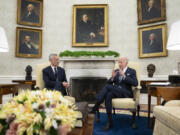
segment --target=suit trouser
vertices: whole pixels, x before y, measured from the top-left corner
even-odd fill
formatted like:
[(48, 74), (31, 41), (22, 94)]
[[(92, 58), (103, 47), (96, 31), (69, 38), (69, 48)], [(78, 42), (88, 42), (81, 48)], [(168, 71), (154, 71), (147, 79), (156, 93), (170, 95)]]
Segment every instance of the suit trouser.
[(66, 95), (66, 92), (64, 86), (61, 86), (63, 85), (59, 82), (56, 82), (56, 85), (54, 89), (61, 92), (63, 94), (61, 95)]
[(106, 84), (105, 86), (100, 92), (97, 96), (97, 100), (98, 104), (100, 104), (104, 102), (105, 101), (106, 110), (107, 114), (111, 114), (112, 112), (112, 98), (119, 98), (132, 97), (130, 96), (131, 94), (129, 91), (125, 90), (123, 90), (123, 89), (116, 86), (114, 86), (110, 84)]

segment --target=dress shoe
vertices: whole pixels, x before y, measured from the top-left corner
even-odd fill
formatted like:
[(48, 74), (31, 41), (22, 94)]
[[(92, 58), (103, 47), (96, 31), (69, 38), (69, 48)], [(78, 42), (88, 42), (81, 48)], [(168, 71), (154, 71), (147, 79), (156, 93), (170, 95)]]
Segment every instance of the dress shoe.
[(107, 122), (107, 123), (103, 129), (103, 131), (106, 131), (112, 128), (112, 122)]
[(89, 111), (90, 114), (95, 114), (96, 112), (97, 111), (93, 108), (89, 109)]

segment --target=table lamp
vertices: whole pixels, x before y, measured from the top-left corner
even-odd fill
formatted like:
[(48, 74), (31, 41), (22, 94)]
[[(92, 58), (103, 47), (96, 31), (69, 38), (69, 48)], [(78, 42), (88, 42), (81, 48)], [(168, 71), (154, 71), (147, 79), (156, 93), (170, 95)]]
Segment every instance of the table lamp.
[(0, 28), (0, 52), (8, 52), (9, 50), (7, 39), (4, 29), (1, 27)]
[[(180, 20), (176, 22), (171, 25), (170, 33), (168, 39), (167, 45), (167, 49), (170, 50), (178, 51), (179, 50), (180, 52)], [(169, 75), (169, 81), (172, 83), (176, 84), (180, 84), (180, 62), (178, 62), (178, 69), (179, 75)]]

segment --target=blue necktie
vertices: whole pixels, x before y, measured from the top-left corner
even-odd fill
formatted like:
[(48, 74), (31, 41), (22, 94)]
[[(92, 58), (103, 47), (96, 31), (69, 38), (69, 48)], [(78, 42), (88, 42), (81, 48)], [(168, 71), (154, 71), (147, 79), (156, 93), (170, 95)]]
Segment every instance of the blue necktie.
[(123, 75), (119, 74), (119, 79), (118, 77), (119, 80), (119, 84), (122, 80), (122, 76)]

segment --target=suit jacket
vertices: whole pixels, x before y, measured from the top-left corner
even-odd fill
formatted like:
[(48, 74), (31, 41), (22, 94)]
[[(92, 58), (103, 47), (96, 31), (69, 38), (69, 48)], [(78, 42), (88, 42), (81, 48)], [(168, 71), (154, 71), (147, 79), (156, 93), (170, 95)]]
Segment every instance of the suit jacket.
[(62, 83), (63, 82), (67, 82), (65, 71), (64, 69), (58, 66), (57, 69), (57, 78), (58, 78), (56, 81), (55, 75), (51, 67), (52, 66), (49, 66), (43, 69), (43, 79), (45, 84), (45, 88), (52, 90), (55, 90), (53, 89), (61, 91), (63, 95), (66, 94), (65, 88)]
[(156, 53), (163, 52), (163, 46), (161, 40), (159, 42), (156, 40), (155, 39), (151, 45), (150, 42), (152, 41), (149, 40), (147, 41), (143, 44), (143, 53)]
[(31, 44), (31, 49), (29, 48), (28, 47), (26, 43), (24, 41), (24, 43), (20, 45), (19, 49), (19, 53), (28, 54), (38, 54), (38, 49), (34, 48)]
[(128, 67), (125, 73), (125, 75), (126, 77), (120, 81), (119, 80), (119, 76), (121, 76), (119, 72), (119, 69), (116, 69), (115, 72), (118, 72), (114, 78), (113, 81), (111, 77), (108, 81), (109, 84), (113, 84), (121, 89), (126, 90), (128, 93), (127, 97), (133, 97), (132, 86), (136, 86), (138, 85), (138, 81), (136, 75), (136, 71), (133, 69)]
[(23, 16), (22, 20), (24, 21), (36, 23), (39, 23), (39, 16), (37, 15), (36, 14), (34, 11), (29, 15), (28, 16), (28, 12), (24, 15), (26, 16)]
[(156, 18), (161, 17), (161, 12), (159, 11), (154, 7), (153, 6), (149, 12), (148, 13), (148, 9), (145, 10), (142, 16), (143, 21), (144, 20), (147, 20)]

